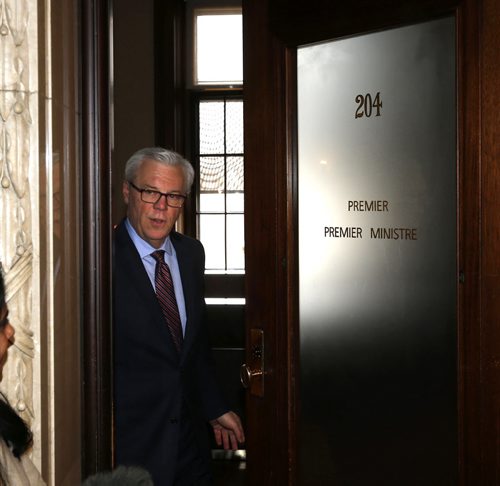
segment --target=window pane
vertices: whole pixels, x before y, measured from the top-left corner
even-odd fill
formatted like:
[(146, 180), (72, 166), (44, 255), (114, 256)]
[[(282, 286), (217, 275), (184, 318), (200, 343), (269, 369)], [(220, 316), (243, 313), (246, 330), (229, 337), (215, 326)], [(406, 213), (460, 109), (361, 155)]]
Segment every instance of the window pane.
[(243, 157), (227, 157), (227, 186), (226, 190), (229, 192), (236, 191), (243, 191), (244, 187), (244, 174)]
[(204, 246), (206, 255), (206, 269), (213, 270), (225, 270), (225, 230), (224, 226), (225, 220), (225, 215), (203, 215), (203, 214), (199, 216), (199, 234), (200, 240)]
[(243, 80), (242, 55), (242, 14), (235, 15), (231, 14), (222, 14), (220, 15), (197, 15), (196, 20), (196, 69), (197, 75), (196, 84), (241, 84)]
[(199, 105), (199, 150), (200, 154), (224, 154), (224, 101), (202, 101)]
[(243, 192), (235, 192), (233, 193), (228, 193), (226, 196), (226, 211), (229, 213), (239, 213), (244, 211), (244, 196)]
[(224, 178), (224, 157), (200, 157), (200, 192), (210, 192), (223, 193), (225, 189)]
[(243, 102), (239, 100), (237, 101), (228, 101), (226, 105), (226, 152), (231, 153), (242, 154), (244, 150), (243, 147)]
[(225, 212), (225, 199), (223, 193), (201, 193), (199, 201), (199, 213), (216, 212)]
[(227, 215), (227, 266), (228, 270), (244, 269), (244, 216), (241, 214), (236, 215), (232, 214), (233, 215)]

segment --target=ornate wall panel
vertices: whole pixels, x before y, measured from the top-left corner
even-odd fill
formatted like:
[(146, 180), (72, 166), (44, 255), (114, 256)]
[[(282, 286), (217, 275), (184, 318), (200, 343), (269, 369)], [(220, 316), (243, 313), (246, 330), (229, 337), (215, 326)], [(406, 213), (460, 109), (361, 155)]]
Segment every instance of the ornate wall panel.
[(79, 136), (81, 113), (79, 106), (79, 0), (0, 0), (0, 259), (6, 280), (11, 321), (16, 330), (15, 343), (10, 349), (0, 386), (12, 404), (30, 425), (34, 433), (33, 458), (49, 485), (61, 486), (79, 484), (81, 476), (80, 349), (81, 310), (80, 257), (80, 159)]
[(11, 314), (11, 321), (16, 330), (15, 343), (10, 349), (1, 387), (13, 406), (31, 426), (35, 434), (35, 447), (33, 454), (37, 463), (40, 457), (40, 402), (39, 377), (40, 369), (39, 346), (40, 324), (38, 290), (39, 286), (38, 195), (38, 175), (39, 169), (37, 123), (38, 113), (37, 0), (0, 0), (0, 257), (8, 291), (8, 304)]

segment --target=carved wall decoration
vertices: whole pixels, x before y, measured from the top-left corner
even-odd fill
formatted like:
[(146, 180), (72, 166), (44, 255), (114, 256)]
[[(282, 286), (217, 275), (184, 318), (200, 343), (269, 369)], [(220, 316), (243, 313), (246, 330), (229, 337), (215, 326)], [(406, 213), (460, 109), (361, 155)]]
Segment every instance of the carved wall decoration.
[(0, 0), (0, 257), (6, 282), (10, 319), (15, 329), (15, 344), (10, 348), (1, 386), (12, 405), (35, 431), (35, 444), (39, 425), (39, 414), (35, 409), (34, 393), (40, 394), (40, 390), (34, 390), (34, 382), (39, 383), (39, 379), (34, 379), (34, 371), (39, 369), (35, 337), (39, 333), (38, 270), (39, 266), (38, 223), (38, 150), (36, 115), (38, 99), (37, 85), (37, 0)]
[(77, 0), (0, 0), (0, 260), (6, 280), (10, 318), (16, 332), (14, 345), (10, 347), (0, 387), (12, 405), (29, 424), (34, 434), (34, 446), (30, 455), (50, 486), (81, 483), (80, 330), (81, 305), (80, 246), (80, 153), (79, 140), (81, 111), (79, 102), (80, 84), (79, 64), (81, 3)]

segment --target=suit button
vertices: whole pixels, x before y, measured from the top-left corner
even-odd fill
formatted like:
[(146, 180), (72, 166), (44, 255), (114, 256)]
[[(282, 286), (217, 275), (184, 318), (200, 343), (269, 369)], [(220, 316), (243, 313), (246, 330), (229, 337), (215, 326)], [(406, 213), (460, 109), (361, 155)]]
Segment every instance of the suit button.
[(169, 420), (171, 424), (176, 424), (180, 421), (179, 420), (175, 418), (172, 418)]

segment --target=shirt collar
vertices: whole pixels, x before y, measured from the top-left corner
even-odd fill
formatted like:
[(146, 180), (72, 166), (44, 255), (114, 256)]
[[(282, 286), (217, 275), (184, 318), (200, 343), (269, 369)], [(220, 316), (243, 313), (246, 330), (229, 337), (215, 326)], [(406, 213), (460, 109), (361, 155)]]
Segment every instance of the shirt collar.
[(173, 246), (170, 239), (170, 236), (167, 237), (160, 248), (155, 248), (139, 236), (136, 231), (133, 227), (128, 218), (126, 218), (125, 223), (126, 228), (142, 260), (145, 257), (150, 256), (154, 251), (159, 250), (163, 250), (169, 255), (173, 255)]

